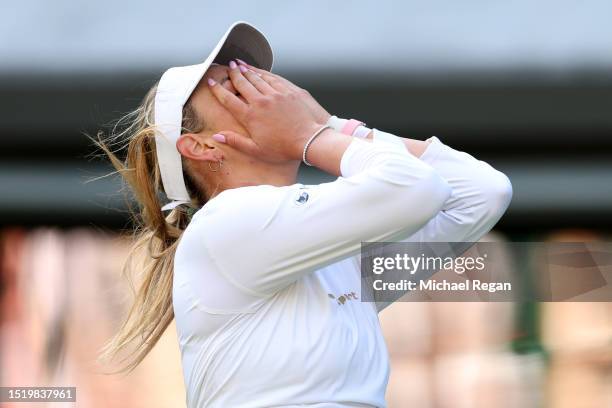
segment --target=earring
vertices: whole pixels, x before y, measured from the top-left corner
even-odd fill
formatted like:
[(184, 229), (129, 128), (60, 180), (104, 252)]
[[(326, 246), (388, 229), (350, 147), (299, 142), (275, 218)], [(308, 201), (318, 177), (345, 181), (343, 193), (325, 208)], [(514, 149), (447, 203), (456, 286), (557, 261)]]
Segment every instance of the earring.
[(212, 167), (210, 160), (208, 163), (208, 164), (210, 171), (215, 172), (219, 171), (223, 162), (222, 160), (218, 162), (217, 161), (218, 165), (216, 169), (213, 169), (213, 165)]

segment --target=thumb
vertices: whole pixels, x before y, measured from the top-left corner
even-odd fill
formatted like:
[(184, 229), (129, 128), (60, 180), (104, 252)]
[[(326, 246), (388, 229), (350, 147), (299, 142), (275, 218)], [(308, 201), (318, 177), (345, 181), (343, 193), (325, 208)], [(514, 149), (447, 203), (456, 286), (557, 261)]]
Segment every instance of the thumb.
[(257, 144), (250, 138), (235, 132), (231, 131), (222, 131), (217, 133), (212, 136), (213, 140), (230, 146), (242, 152), (246, 153), (250, 155), (255, 155), (259, 150)]

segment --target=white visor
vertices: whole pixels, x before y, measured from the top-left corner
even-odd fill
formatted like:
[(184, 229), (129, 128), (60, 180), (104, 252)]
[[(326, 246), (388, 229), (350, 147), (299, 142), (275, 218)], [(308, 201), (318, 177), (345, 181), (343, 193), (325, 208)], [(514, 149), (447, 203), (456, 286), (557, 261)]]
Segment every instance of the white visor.
[(183, 107), (211, 64), (215, 63), (226, 65), (233, 59), (238, 58), (253, 66), (266, 70), (271, 70), (273, 62), (272, 50), (265, 36), (253, 26), (248, 23), (240, 21), (234, 23), (223, 36), (202, 64), (171, 68), (164, 72), (158, 84), (155, 98), (154, 117), (156, 132), (156, 151), (164, 190), (170, 202), (162, 207), (162, 210), (170, 210), (183, 203), (189, 203), (190, 199), (183, 175), (181, 156), (176, 146), (177, 141), (181, 135)]

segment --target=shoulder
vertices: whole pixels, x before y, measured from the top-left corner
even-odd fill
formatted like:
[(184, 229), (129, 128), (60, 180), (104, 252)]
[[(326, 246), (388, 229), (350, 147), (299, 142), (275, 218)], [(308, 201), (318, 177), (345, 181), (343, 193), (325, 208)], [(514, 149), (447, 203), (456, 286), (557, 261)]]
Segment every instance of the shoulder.
[(300, 193), (306, 187), (300, 184), (278, 187), (269, 185), (249, 186), (225, 190), (213, 198), (194, 214), (190, 226), (194, 230), (206, 226), (215, 226), (221, 223), (225, 228), (229, 228), (233, 225), (244, 228), (250, 225), (259, 225), (274, 214), (295, 206), (298, 202)]
[(283, 193), (280, 187), (264, 185), (260, 186), (251, 186), (225, 190), (220, 193), (195, 212), (189, 224), (184, 231), (177, 249), (176, 258), (181, 258), (182, 256), (193, 257), (195, 253), (209, 257), (221, 245), (240, 242), (244, 239), (250, 239), (251, 233), (259, 228), (266, 216), (266, 209), (273, 207), (275, 202), (279, 201), (278, 197)]

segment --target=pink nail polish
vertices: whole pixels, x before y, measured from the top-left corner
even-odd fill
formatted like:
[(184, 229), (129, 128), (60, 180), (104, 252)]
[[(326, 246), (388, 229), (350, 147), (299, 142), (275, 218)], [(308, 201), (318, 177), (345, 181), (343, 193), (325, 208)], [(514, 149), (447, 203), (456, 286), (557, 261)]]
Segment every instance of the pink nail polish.
[(220, 134), (213, 134), (212, 137), (212, 139), (221, 143), (226, 143), (226, 137), (224, 135)]
[(239, 65), (239, 68), (240, 72), (245, 73), (248, 71), (248, 67), (247, 69), (244, 65)]
[(235, 69), (237, 66), (236, 62), (232, 60), (233, 61), (230, 61), (229, 65), (230, 69)]
[(209, 79), (208, 77), (207, 82), (209, 86), (213, 86), (217, 83), (216, 82), (214, 79), (210, 78)]
[(242, 60), (237, 58), (234, 59), (238, 62), (238, 63), (243, 65), (248, 66), (248, 64)]

